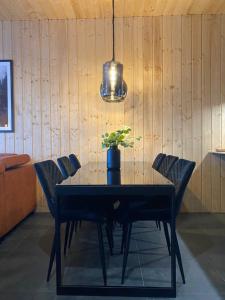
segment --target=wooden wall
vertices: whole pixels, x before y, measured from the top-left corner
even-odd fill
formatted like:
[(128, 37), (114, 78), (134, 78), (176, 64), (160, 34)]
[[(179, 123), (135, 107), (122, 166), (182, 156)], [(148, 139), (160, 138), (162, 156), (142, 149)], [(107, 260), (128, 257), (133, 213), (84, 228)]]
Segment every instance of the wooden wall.
[[(79, 155), (81, 162), (105, 160), (106, 153), (101, 150), (100, 136), (107, 130), (116, 129), (124, 124), (132, 127), (135, 135), (140, 135), (144, 138), (132, 149), (126, 150), (123, 154), (123, 160), (152, 161), (156, 154), (161, 151), (197, 161), (197, 166), (185, 198), (185, 209), (189, 211), (204, 211), (225, 212), (225, 161), (218, 156), (207, 154), (211, 150), (225, 145), (225, 15), (197, 15), (193, 16), (182, 16), (120, 18), (116, 20), (116, 58), (124, 64), (124, 76), (128, 86), (128, 96), (124, 103), (114, 105), (103, 102), (98, 95), (102, 74), (102, 64), (111, 58), (111, 19), (85, 20), (27, 21), (0, 22), (0, 58), (14, 60), (15, 133), (0, 134), (0, 152), (29, 153), (34, 160), (55, 159), (59, 156), (73, 152)], [(147, 175), (144, 164), (142, 170), (136, 170), (133, 177), (136, 182)], [(38, 191), (39, 210), (45, 209), (45, 201)]]

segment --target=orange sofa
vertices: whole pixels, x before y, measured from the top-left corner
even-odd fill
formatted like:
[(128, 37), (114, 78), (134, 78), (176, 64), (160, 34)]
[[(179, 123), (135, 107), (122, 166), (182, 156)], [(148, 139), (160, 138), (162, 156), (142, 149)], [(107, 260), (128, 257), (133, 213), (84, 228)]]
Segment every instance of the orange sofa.
[(32, 164), (29, 163), (30, 159), (29, 155), (23, 154), (19, 155), (15, 154), (0, 154), (0, 239), (21, 221), (30, 213), (35, 210), (36, 204), (36, 178), (34, 169)]

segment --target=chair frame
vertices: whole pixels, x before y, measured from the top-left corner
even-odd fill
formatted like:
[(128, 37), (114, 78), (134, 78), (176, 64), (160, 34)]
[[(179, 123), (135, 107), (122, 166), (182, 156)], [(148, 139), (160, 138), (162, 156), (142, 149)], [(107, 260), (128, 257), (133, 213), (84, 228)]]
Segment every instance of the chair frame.
[[(56, 228), (61, 228), (61, 224), (66, 222), (66, 234), (64, 248), (64, 254), (65, 252), (65, 245), (67, 245), (68, 238), (69, 234), (70, 224), (71, 221), (74, 222), (74, 220), (69, 218), (67, 220), (63, 219), (63, 220), (58, 218), (58, 216), (57, 211), (58, 213), (56, 197), (53, 196), (48, 189), (48, 184), (46, 184), (42, 168), (40, 168), (40, 164), (43, 163), (43, 162), (40, 163), (35, 163), (35, 168), (38, 175), (39, 180), (43, 189), (45, 193), (47, 192), (52, 199), (54, 207), (54, 211), (50, 210), (52, 215), (55, 220), (55, 225), (57, 222), (57, 226), (55, 226), (55, 230), (54, 237), (52, 243), (51, 253), (50, 256), (47, 277), (47, 282), (49, 281), (53, 264), (55, 259), (57, 247), (56, 247), (58, 242), (61, 239), (60, 236), (57, 236)], [(106, 287), (107, 283), (106, 269), (105, 262), (104, 247), (102, 233), (102, 223), (96, 221), (97, 226), (98, 230), (98, 235), (100, 254), (103, 276), (104, 284)], [(51, 160), (47, 160), (46, 163), (48, 162), (52, 164), (53, 165), (56, 171), (58, 169), (59, 174), (61, 174), (62, 178), (62, 180), (59, 180), (58, 184), (60, 184), (63, 180), (63, 176), (60, 172), (59, 168), (58, 167), (55, 163), (55, 162)], [(46, 194), (47, 201), (49, 206), (49, 200), (47, 196)], [(46, 186), (46, 190), (44, 190), (43, 186)]]
[[(125, 278), (125, 274), (128, 256), (131, 236), (132, 226), (132, 225), (134, 221), (127, 224), (125, 224), (125, 229), (123, 233), (121, 247), (121, 252), (124, 252), (124, 257), (123, 261), (122, 274), (121, 282), (123, 285)], [(177, 259), (182, 279), (182, 280), (185, 285), (185, 277), (183, 268), (181, 255), (178, 241), (177, 238), (176, 231), (175, 229), (174, 236), (174, 247), (175, 255)], [(190, 173), (188, 177), (186, 173), (187, 179), (187, 181), (184, 189), (180, 196), (180, 200), (178, 201), (175, 195), (175, 206), (174, 204), (175, 210), (175, 221), (176, 223), (176, 218), (179, 211), (179, 208), (183, 198), (184, 193), (191, 176), (195, 166), (194, 162), (181, 159), (180, 160), (181, 161), (186, 161), (190, 163), (193, 163), (193, 169), (188, 171), (190, 171)], [(167, 224), (171, 225), (171, 221), (166, 220), (162, 220), (159, 218), (154, 221), (161, 223), (159, 222), (162, 221), (163, 223), (164, 231), (168, 250), (170, 256), (172, 251), (172, 247), (171, 243), (172, 237), (173, 236), (169, 237), (169, 233)], [(173, 164), (173, 166), (180, 161), (178, 160)], [(171, 167), (170, 170), (172, 170)]]

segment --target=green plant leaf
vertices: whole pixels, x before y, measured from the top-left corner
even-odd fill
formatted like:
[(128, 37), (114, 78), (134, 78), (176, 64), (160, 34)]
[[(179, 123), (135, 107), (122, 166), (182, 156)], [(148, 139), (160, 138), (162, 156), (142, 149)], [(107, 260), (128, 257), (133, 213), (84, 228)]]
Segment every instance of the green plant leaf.
[(102, 148), (108, 148), (112, 146), (116, 146), (120, 145), (126, 148), (129, 147), (133, 147), (134, 145), (134, 141), (140, 141), (141, 137), (142, 136), (136, 137), (138, 138), (132, 137), (130, 135), (131, 129), (129, 126), (125, 126), (122, 128), (117, 130), (110, 133), (107, 132), (101, 136), (102, 138)]

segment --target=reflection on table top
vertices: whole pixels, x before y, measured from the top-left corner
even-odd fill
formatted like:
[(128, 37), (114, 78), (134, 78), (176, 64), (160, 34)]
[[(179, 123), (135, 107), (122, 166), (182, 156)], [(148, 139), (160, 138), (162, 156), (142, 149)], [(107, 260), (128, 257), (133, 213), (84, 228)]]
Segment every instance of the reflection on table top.
[(116, 170), (107, 170), (106, 162), (90, 162), (80, 168), (77, 172), (73, 177), (63, 181), (62, 185), (125, 185), (142, 184), (149, 185), (153, 184), (168, 185), (172, 183), (158, 172), (152, 168), (152, 163), (134, 162), (122, 162), (120, 171)]

